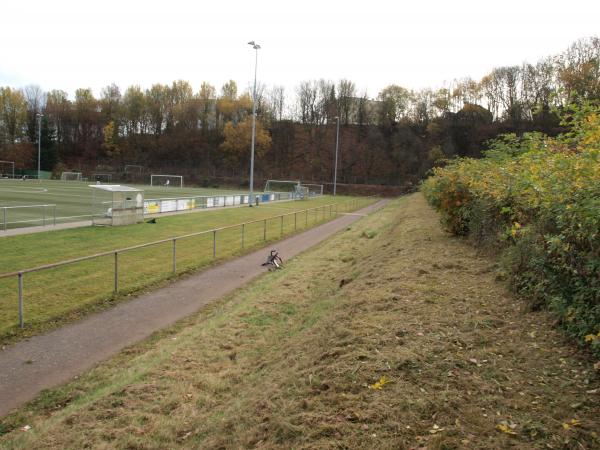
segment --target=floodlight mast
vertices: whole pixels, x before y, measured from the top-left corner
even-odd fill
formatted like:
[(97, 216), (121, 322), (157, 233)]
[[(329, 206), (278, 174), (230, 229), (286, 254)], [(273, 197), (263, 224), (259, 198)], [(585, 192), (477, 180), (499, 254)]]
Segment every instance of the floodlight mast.
[(41, 177), (40, 179), (41, 171), (41, 121), (43, 116), (44, 115), (40, 113), (36, 113), (36, 115), (38, 119), (38, 161), (37, 174), (38, 182), (41, 182)]
[(254, 162), (255, 144), (256, 122), (256, 90), (257, 68), (257, 61), (258, 51), (261, 47), (255, 41), (251, 41), (247, 44), (252, 46), (255, 51), (255, 73), (253, 91), (253, 102), (252, 127), (251, 150), (250, 173), (250, 184), (249, 189), (250, 189), (248, 201), (250, 207), (252, 207), (253, 201), (253, 182)]

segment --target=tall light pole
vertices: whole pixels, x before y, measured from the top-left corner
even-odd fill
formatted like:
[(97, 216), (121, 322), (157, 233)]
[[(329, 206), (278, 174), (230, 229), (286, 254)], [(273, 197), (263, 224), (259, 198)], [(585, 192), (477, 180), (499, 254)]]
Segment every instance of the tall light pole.
[(40, 177), (41, 173), (41, 122), (43, 115), (44, 114), (38, 113), (36, 115), (38, 119), (38, 161), (37, 174), (38, 182), (42, 181)]
[(334, 118), (337, 120), (336, 135), (335, 159), (334, 172), (333, 194), (335, 196), (336, 196), (337, 174), (338, 159), (339, 139), (339, 135), (340, 119), (338, 115)]
[(255, 144), (256, 122), (256, 90), (257, 68), (257, 61), (258, 51), (261, 47), (255, 41), (251, 41), (247, 43), (252, 46), (255, 51), (255, 72), (253, 92), (253, 112), (252, 127), (251, 150), (250, 172), (249, 201), (249, 206), (252, 207), (253, 199), (253, 182), (254, 162)]

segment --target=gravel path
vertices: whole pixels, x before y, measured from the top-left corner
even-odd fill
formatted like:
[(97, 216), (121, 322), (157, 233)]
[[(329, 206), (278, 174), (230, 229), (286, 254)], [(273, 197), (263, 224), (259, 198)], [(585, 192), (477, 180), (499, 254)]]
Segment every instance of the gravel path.
[[(10, 346), (0, 352), (0, 417), (27, 401), (33, 399), (40, 391), (65, 382), (126, 347), (147, 337), (157, 330), (168, 326), (242, 286), (266, 271), (261, 265), (268, 252), (262, 249), (191, 276), (148, 294), (143, 295), (101, 313), (96, 314), (64, 327)], [(285, 259), (289, 259), (360, 219), (363, 214), (371, 213), (385, 206), (388, 201), (380, 201), (353, 214), (348, 214), (277, 243), (276, 247)]]

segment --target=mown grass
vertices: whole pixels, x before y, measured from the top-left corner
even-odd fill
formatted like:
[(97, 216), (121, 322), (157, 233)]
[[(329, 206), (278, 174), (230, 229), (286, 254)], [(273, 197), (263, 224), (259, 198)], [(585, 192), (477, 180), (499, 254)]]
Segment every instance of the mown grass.
[[(325, 197), (302, 202), (287, 202), (251, 208), (233, 208), (158, 218), (156, 224), (141, 224), (116, 228), (91, 227), (17, 236), (0, 239), (0, 274), (93, 254), (105, 252), (136, 245), (254, 220), (266, 219), (266, 241), (264, 220), (244, 227), (244, 249), (241, 240), (241, 227), (217, 232), (216, 258), (213, 258), (213, 233), (178, 240), (176, 246), (176, 273), (172, 269), (172, 241), (119, 254), (119, 291), (114, 295), (114, 256), (110, 255), (87, 261), (24, 275), (24, 302), (25, 330), (18, 329), (18, 286), (16, 277), (0, 279), (0, 338), (9, 341), (33, 334), (75, 319), (86, 313), (107, 307), (135, 292), (154, 287), (166, 280), (206, 266), (220, 260), (230, 258), (335, 217), (333, 208), (314, 209), (324, 205), (337, 204), (340, 212), (371, 203), (372, 199), (354, 199), (350, 197)], [(271, 217), (296, 211), (301, 211), (280, 219)]]
[[(94, 183), (86, 182), (47, 180), (29, 180), (25, 181), (0, 179), (0, 206), (15, 206), (49, 204), (56, 204), (56, 211), (57, 223), (80, 221), (89, 219), (92, 200), (92, 189), (88, 186)], [(240, 192), (240, 190), (186, 187), (182, 188), (172, 187), (125, 184), (143, 189), (146, 199), (169, 198), (191, 196), (216, 195), (225, 193)], [(12, 209), (7, 211), (8, 228), (14, 228), (24, 226), (41, 225), (44, 214), (44, 208), (28, 208), (26, 209)], [(46, 223), (52, 223), (54, 208), (46, 208)], [(4, 218), (2, 213), (0, 217), (0, 229), (4, 228)], [(21, 223), (12, 223), (27, 220), (39, 222)]]
[(1, 446), (8, 449), (37, 448), (380, 448), (384, 449), (597, 448), (599, 378), (591, 366), (552, 326), (548, 314), (519, 309), (519, 302), (494, 280), (493, 264), (459, 239), (448, 239), (438, 227), (436, 218), (419, 195), (412, 195), (363, 220), (287, 264), (285, 269), (265, 276), (180, 323), (127, 350), (63, 387), (50, 390), (2, 421)]

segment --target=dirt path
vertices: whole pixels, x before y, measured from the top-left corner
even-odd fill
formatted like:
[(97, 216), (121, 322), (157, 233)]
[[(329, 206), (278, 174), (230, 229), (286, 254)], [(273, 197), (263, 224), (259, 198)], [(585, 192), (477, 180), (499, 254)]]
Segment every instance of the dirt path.
[[(204, 271), (166, 287), (119, 305), (109, 310), (43, 335), (36, 336), (26, 341), (15, 344), (0, 352), (0, 417), (12, 409), (33, 398), (42, 390), (64, 382), (81, 373), (125, 347), (145, 338), (154, 332), (171, 324), (195, 312), (205, 305), (240, 287), (265, 271), (261, 264), (264, 260), (267, 252), (263, 249)], [(361, 218), (361, 215), (344, 215), (339, 218), (277, 243), (277, 248), (283, 257), (288, 259), (313, 246)], [(381, 201), (358, 212), (365, 214), (382, 208), (387, 202)]]
[(82, 221), (61, 223), (54, 225), (50, 224), (50, 225), (31, 227), (26, 227), (10, 229), (5, 231), (0, 231), (0, 238), (26, 234), (31, 234), (45, 232), (50, 231), (67, 229), (84, 227), (93, 225), (92, 224), (91, 220)]

